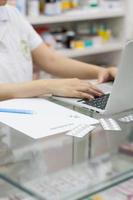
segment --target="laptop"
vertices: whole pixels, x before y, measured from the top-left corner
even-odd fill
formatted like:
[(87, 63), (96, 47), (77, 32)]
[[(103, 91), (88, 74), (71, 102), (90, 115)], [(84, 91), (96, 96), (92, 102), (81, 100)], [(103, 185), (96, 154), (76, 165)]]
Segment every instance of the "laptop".
[(128, 110), (132, 108), (133, 108), (133, 90), (132, 92), (133, 84), (133, 41), (129, 41), (126, 45), (124, 50), (118, 72), (117, 76), (113, 84), (111, 83), (101, 84), (97, 86), (104, 91), (104, 95), (100, 97), (93, 100), (87, 100), (83, 99), (71, 98), (53, 97), (61, 101), (63, 101), (72, 105), (82, 107), (98, 112), (102, 114), (113, 114)]

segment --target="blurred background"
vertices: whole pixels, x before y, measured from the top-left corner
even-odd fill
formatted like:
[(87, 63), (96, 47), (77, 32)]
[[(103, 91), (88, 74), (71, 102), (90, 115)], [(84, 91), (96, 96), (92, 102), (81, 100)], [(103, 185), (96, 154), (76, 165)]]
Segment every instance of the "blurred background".
[[(9, 0), (9, 4), (16, 6), (20, 11), (33, 26), (36, 30), (41, 36), (46, 44), (51, 48), (54, 48), (61, 53), (66, 56), (81, 60), (85, 62), (89, 62), (103, 66), (110, 66), (114, 65), (118, 67), (122, 50), (127, 40), (131, 40), (133, 37), (133, 16), (132, 18), (133, 0)], [(49, 77), (49, 76), (41, 72), (37, 76)], [(37, 69), (35, 66), (35, 72)]]

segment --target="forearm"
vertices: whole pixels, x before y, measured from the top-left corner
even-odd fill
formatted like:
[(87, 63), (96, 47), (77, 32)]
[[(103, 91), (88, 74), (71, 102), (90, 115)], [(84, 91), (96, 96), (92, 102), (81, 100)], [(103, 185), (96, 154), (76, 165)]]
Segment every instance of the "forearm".
[[(0, 92), (0, 100), (10, 99), (15, 98), (19, 98), (34, 97), (46, 94), (50, 94), (51, 93), (49, 85), (49, 81), (51, 80), (40, 80), (36, 81), (33, 81), (25, 83), (11, 84), (0, 84), (1, 89)], [(52, 80), (51, 81), (52, 83)]]
[(100, 72), (101, 68), (97, 66), (80, 62), (78, 61), (67, 58), (55, 52), (55, 51), (48, 48), (43, 44), (44, 45), (42, 45), (32, 52), (33, 58), (33, 59), (38, 66), (39, 66), (47, 72), (56, 76), (66, 78), (74, 78), (76, 77), (82, 79), (98, 78), (98, 73)]
[(57, 76), (67, 78), (73, 78), (88, 79), (92, 79), (97, 78), (99, 73), (101, 69), (100, 67), (91, 64), (87, 64), (82, 62), (67, 58), (63, 57), (59, 55), (57, 55), (54, 62), (51, 62), (50, 66), (49, 67), (49, 73), (51, 73)]

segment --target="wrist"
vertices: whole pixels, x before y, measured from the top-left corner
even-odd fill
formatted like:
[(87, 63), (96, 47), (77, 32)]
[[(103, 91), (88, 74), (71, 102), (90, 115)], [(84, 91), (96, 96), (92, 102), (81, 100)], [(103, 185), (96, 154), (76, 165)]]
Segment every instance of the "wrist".
[(100, 67), (99, 68), (99, 69), (97, 73), (97, 77), (99, 77), (99, 75), (104, 73), (109, 70), (106, 69), (108, 68)]
[(48, 95), (53, 96), (51, 95), (56, 95), (57, 91), (58, 93), (59, 86), (63, 85), (62, 84), (62, 79), (47, 79), (49, 80), (44, 80), (45, 90), (45, 94)]
[(114, 78), (116, 77), (118, 69), (115, 67), (109, 67), (108, 70), (109, 70), (109, 74)]
[(54, 94), (53, 93), (54, 88), (53, 87), (54, 83), (53, 85), (53, 80), (49, 79), (45, 80), (41, 80), (41, 87), (43, 87), (43, 92), (44, 90), (43, 94), (50, 95)]

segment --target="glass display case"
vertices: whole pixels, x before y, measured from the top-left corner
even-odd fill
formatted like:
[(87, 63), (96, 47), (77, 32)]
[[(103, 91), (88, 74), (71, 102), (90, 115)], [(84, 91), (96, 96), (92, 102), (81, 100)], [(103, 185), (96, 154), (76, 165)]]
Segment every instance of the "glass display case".
[[(82, 138), (78, 138), (66, 135), (65, 133), (51, 136), (41, 139), (35, 140), (17, 131), (5, 126), (1, 126), (0, 133), (0, 178), (8, 183), (22, 192), (27, 194), (27, 198), (32, 198), (44, 200), (100, 200), (110, 200), (109, 197), (113, 196), (113, 189), (124, 183), (128, 185), (133, 185), (133, 139), (133, 125), (132, 121), (128, 122), (119, 122), (120, 118), (133, 113), (132, 111), (126, 113), (122, 113), (111, 117), (117, 121), (121, 129), (120, 131), (105, 131), (100, 124), (90, 133), (86, 136)], [(133, 193), (132, 186), (131, 189), (127, 196), (124, 196), (123, 200), (131, 200)], [(1, 190), (0, 195), (5, 190), (5, 196), (8, 195), (8, 190), (4, 189), (0, 188)], [(16, 200), (23, 199), (24, 198), (15, 197)], [(4, 185), (3, 183), (3, 188), (7, 188)], [(9, 200), (13, 200), (12, 196)], [(121, 196), (120, 198), (115, 198), (122, 200)]]
[(28, 191), (26, 193), (25, 189), (24, 189), (21, 187), (17, 185), (16, 186), (10, 182), (9, 184), (9, 182), (5, 180), (5, 179), (1, 174), (0, 179), (0, 200), (35, 200), (40, 198), (36, 196), (38, 195), (33, 196), (33, 194)]

